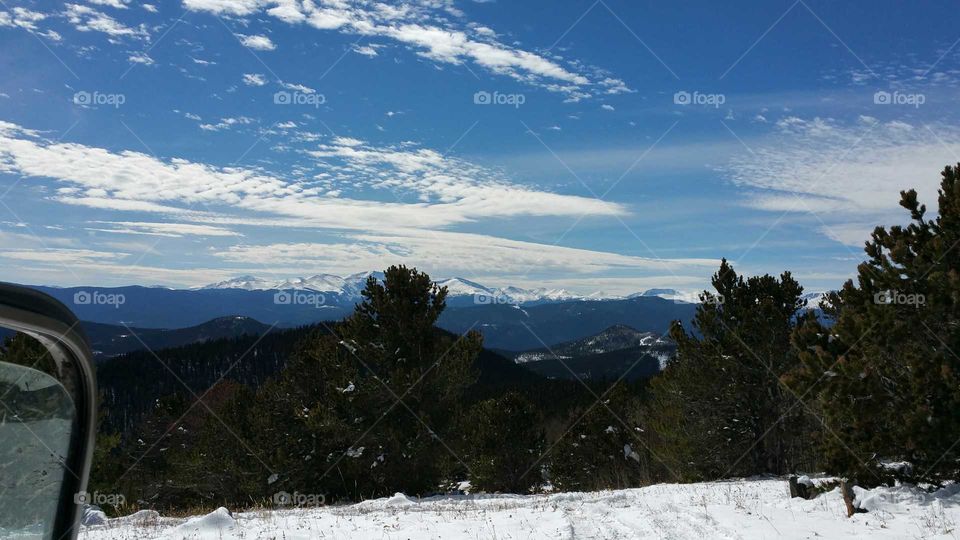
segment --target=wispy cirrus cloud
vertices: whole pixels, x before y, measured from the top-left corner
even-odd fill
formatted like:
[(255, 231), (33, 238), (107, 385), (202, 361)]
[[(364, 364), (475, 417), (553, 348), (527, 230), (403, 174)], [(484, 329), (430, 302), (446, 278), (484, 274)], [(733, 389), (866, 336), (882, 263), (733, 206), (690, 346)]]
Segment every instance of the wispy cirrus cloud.
[(128, 4), (130, 0), (86, 0), (91, 4), (101, 5), (117, 9), (126, 9)]
[[(420, 56), (441, 64), (459, 65), (470, 62), (491, 72), (564, 94), (574, 101), (593, 95), (622, 93), (631, 91), (623, 81), (545, 53), (531, 52), (500, 41), (491, 29), (481, 26), (454, 22), (463, 15), (449, 4), (427, 1), (399, 4), (325, 0), (320, 2), (299, 2), (292, 0), (184, 0), (184, 6), (190, 10), (243, 18), (254, 16), (262, 12), (288, 24), (309, 26), (321, 30), (390, 40), (414, 49)], [(366, 44), (353, 50), (368, 56), (376, 56), (381, 44)], [(266, 36), (244, 36), (245, 45), (259, 49), (245, 40), (253, 37), (264, 38), (270, 46), (261, 50), (271, 50), (275, 47)]]
[(722, 170), (733, 183), (746, 191), (746, 204), (752, 208), (781, 213), (816, 213), (817, 230), (832, 239), (848, 245), (861, 245), (875, 225), (904, 222), (905, 214), (899, 203), (901, 190), (916, 188), (921, 199), (929, 202), (935, 199), (943, 166), (960, 162), (960, 129), (943, 124), (900, 121), (884, 121), (861, 115), (854, 123), (828, 118), (803, 118), (788, 116), (777, 121), (772, 132), (749, 143), (751, 150), (732, 159)]
[(420, 202), (472, 208), (483, 216), (542, 215), (579, 215), (584, 214), (623, 215), (627, 212), (622, 206), (591, 198), (575, 197), (532, 189), (512, 183), (496, 171), (426, 148), (418, 147), (409, 143), (386, 147), (374, 146), (356, 138), (336, 137), (329, 142), (305, 153), (317, 159), (323, 171), (323, 184), (327, 189), (342, 190), (364, 188), (391, 190), (403, 199), (410, 193)]
[(277, 273), (306, 272), (312, 271), (349, 273), (358, 268), (378, 268), (388, 264), (408, 264), (441, 276), (463, 275), (474, 276), (526, 277), (530, 273), (562, 273), (569, 277), (597, 275), (612, 272), (626, 272), (636, 278), (641, 273), (657, 272), (667, 275), (691, 270), (699, 275), (720, 263), (714, 259), (658, 259), (499, 238), (477, 234), (406, 229), (387, 233), (350, 233), (343, 238), (347, 241), (323, 243), (316, 242), (278, 243), (262, 245), (235, 245), (214, 254), (225, 261), (249, 265), (256, 264), (271, 268)]
[[(507, 217), (528, 216), (612, 216), (626, 214), (626, 207), (589, 198), (548, 192), (513, 183), (496, 171), (408, 143), (390, 147), (378, 147), (356, 138), (336, 137), (307, 154), (316, 161), (324, 183), (312, 178), (290, 180), (255, 169), (215, 166), (178, 159), (165, 160), (133, 151), (113, 151), (79, 144), (48, 141), (38, 132), (5, 122), (0, 123), (0, 172), (20, 175), (25, 186), (32, 178), (51, 182), (47, 199), (62, 203), (121, 212), (162, 214), (163, 220), (118, 219), (90, 221), (86, 227), (90, 232), (168, 237), (205, 237), (219, 240), (210, 246), (212, 257), (231, 268), (218, 268), (217, 276), (260, 270), (293, 275), (309, 270), (348, 273), (398, 262), (430, 269), (438, 275), (481, 275), (525, 278), (530, 270), (598, 277), (603, 273), (650, 274), (702, 273), (717, 263), (711, 259), (659, 259), (544, 244), (449, 230), (460, 224)], [(123, 253), (103, 256), (96, 250), (23, 250), (0, 254), (5, 258), (52, 266), (67, 265), (75, 271), (190, 285), (211, 280), (209, 269), (169, 269), (135, 263)], [(230, 238), (242, 236), (242, 227), (294, 229), (324, 229), (341, 241), (231, 244)], [(414, 194), (416, 201), (400, 202), (360, 196), (385, 189)], [(329, 194), (331, 184), (347, 189), (350, 176), (362, 187), (349, 195)]]
[(11, 260), (51, 263), (67, 265), (76, 265), (121, 260), (129, 255), (125, 253), (111, 252), (83, 249), (47, 248), (42, 250), (32, 249), (16, 249), (0, 250), (0, 256)]
[[(417, 225), (427, 228), (445, 227), (486, 218), (526, 216), (613, 216), (627, 213), (623, 206), (586, 197), (553, 193), (512, 183), (479, 166), (426, 149), (405, 150), (373, 148), (356, 139), (338, 138), (312, 155), (339, 159), (337, 164), (318, 162), (317, 167), (332, 180), (289, 180), (255, 169), (216, 166), (179, 159), (164, 160), (134, 151), (112, 152), (102, 148), (44, 140), (37, 132), (0, 121), (0, 171), (29, 177), (54, 179), (59, 185), (53, 199), (69, 204), (121, 210), (150, 211), (173, 214), (186, 212), (184, 206), (201, 205), (225, 211), (246, 211), (295, 218), (308, 227), (372, 230)], [(331, 195), (329, 184), (350, 173), (364, 173), (368, 187), (416, 191), (419, 201), (407, 203)]]
[(205, 237), (210, 236), (216, 237), (237, 236), (243, 236), (234, 231), (221, 227), (209, 225), (192, 223), (162, 222), (112, 221), (92, 221), (88, 230), (121, 234), (130, 234), (172, 237), (197, 236)]

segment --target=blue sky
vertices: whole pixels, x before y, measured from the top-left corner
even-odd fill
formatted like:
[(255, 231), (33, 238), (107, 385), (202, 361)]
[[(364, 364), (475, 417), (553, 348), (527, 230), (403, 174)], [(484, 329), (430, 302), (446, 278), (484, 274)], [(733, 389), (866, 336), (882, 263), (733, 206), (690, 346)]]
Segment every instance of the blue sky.
[(441, 277), (460, 276), (493, 286), (561, 286), (576, 292), (622, 294), (657, 286), (691, 290), (705, 286), (722, 256), (747, 273), (793, 271), (810, 291), (835, 288), (852, 275), (872, 226), (903, 222), (897, 192), (913, 186), (932, 207), (942, 166), (960, 161), (960, 131), (956, 124), (960, 50), (951, 3), (825, 2), (684, 3), (595, 1), (495, 2), (428, 0), (399, 4), (341, 1), (184, 0), (146, 4), (114, 0), (6, 3), (0, 7), (0, 280), (59, 285), (154, 284), (196, 286), (244, 274), (276, 279), (320, 273), (347, 274), (403, 262)]

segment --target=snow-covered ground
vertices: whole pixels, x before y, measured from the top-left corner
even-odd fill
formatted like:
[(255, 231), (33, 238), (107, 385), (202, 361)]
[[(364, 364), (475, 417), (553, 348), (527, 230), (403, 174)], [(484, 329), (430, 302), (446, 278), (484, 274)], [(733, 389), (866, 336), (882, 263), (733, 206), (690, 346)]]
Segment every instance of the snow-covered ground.
[(146, 511), (138, 516), (109, 520), (106, 524), (85, 528), (79, 537), (85, 540), (158, 538), (173, 539), (273, 539), (281, 540), (334, 539), (556, 539), (659, 538), (663, 539), (860, 538), (958, 538), (955, 525), (960, 519), (960, 488), (955, 486), (930, 495), (907, 487), (858, 491), (857, 503), (871, 511), (847, 518), (838, 489), (812, 500), (790, 499), (785, 480), (737, 480), (684, 485), (666, 484), (631, 490), (527, 496), (501, 495), (443, 496), (415, 501), (401, 495), (347, 506), (238, 513), (231, 517), (225, 509), (190, 519), (159, 518)]

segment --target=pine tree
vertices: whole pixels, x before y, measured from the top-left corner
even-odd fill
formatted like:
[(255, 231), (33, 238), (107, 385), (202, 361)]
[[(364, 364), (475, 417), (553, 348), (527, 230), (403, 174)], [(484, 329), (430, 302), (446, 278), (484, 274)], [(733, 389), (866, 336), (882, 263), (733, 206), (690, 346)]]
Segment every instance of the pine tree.
[(712, 280), (715, 293), (704, 291), (693, 322), (694, 332), (687, 332), (679, 321), (672, 324), (671, 335), (678, 345), (676, 357), (652, 383), (653, 402), (650, 413), (658, 439), (659, 454), (671, 461), (670, 468), (686, 480), (714, 479), (727, 476), (766, 473), (781, 474), (796, 467), (798, 440), (806, 428), (802, 406), (780, 381), (780, 377), (794, 368), (797, 360), (790, 343), (791, 333), (801, 306), (802, 288), (787, 271), (778, 279), (769, 275), (746, 278), (739, 276), (727, 261), (723, 260)]
[(118, 478), (116, 486), (130, 504), (156, 508), (169, 508), (185, 502), (182, 490), (173, 480), (180, 459), (182, 446), (191, 430), (188, 424), (198, 424), (195, 418), (191, 423), (184, 415), (191, 410), (186, 398), (177, 394), (155, 400), (151, 412), (143, 418), (135, 432), (120, 444), (118, 461), (123, 473), (122, 478)]
[[(910, 212), (911, 222), (906, 226), (876, 227), (864, 248), (868, 259), (858, 266), (857, 284), (849, 280), (826, 306), (837, 322), (828, 328), (813, 320), (798, 329), (794, 338), (803, 363), (791, 379), (793, 386), (811, 388), (826, 427), (820, 441), (830, 471), (865, 485), (898, 480), (939, 483), (960, 478), (960, 450), (954, 444), (960, 433), (960, 294), (960, 165), (943, 170), (938, 201), (938, 216), (929, 219), (914, 190), (901, 192), (900, 205)], [(885, 461), (908, 461), (913, 467), (894, 469), (884, 466)]]
[(498, 398), (485, 400), (474, 405), (464, 417), (461, 430), (464, 435), (464, 447), (463, 454), (469, 467), (472, 489), (490, 492), (525, 493), (542, 481), (537, 465), (545, 448), (541, 416), (530, 401), (517, 391), (511, 391)]
[(396, 265), (386, 270), (383, 284), (370, 276), (362, 293), (364, 299), (353, 314), (327, 334), (317, 333), (302, 342), (276, 383), (265, 386), (257, 396), (268, 415), (262, 421), (278, 423), (259, 432), (273, 440), (266, 443), (279, 477), (276, 487), (287, 489), (299, 486), (335, 497), (359, 498), (380, 496), (400, 491), (418, 495), (435, 491), (460, 458), (449, 454), (464, 389), (476, 379), (473, 364), (483, 345), (479, 333), (472, 332), (459, 338), (450, 337), (433, 327), (445, 306), (446, 289), (437, 287), (427, 274)]
[(4, 339), (2, 349), (0, 349), (0, 361), (26, 366), (45, 373), (59, 380), (60, 374), (56, 362), (43, 344), (36, 339), (25, 333), (18, 332)]
[(597, 394), (602, 398), (590, 406), (573, 411), (568, 429), (550, 452), (549, 473), (553, 484), (561, 491), (593, 491), (603, 489), (620, 489), (647, 484), (651, 480), (646, 434), (638, 421), (640, 400), (620, 383), (607, 392)]
[(369, 476), (369, 454), (359, 439), (382, 412), (374, 410), (367, 404), (364, 394), (374, 392), (375, 380), (367, 380), (361, 365), (353, 359), (330, 332), (315, 329), (298, 345), (279, 377), (262, 386), (257, 393), (253, 416), (256, 446), (276, 476), (269, 478), (268, 493), (288, 492), (321, 493), (333, 499), (342, 498), (356, 499), (371, 495)]
[(254, 392), (247, 387), (226, 379), (208, 390), (203, 397), (203, 403), (194, 407), (199, 421), (187, 423), (191, 430), (184, 434), (170, 478), (174, 484), (180, 486), (185, 496), (180, 505), (187, 503), (207, 508), (247, 506), (263, 498), (269, 475), (256, 448), (252, 446), (255, 436), (251, 419)]

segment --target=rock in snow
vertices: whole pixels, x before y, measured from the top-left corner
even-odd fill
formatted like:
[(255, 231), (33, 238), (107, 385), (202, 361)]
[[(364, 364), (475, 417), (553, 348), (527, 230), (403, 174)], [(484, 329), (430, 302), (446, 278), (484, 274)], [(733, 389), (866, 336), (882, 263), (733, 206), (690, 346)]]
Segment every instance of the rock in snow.
[(237, 522), (226, 508), (222, 507), (204, 516), (191, 518), (181, 525), (175, 528), (172, 532), (174, 538), (194, 539), (221, 538), (235, 538), (240, 532), (237, 526)]
[(415, 504), (415, 501), (402, 493), (398, 493), (386, 500), (384, 504), (387, 506), (409, 506)]

